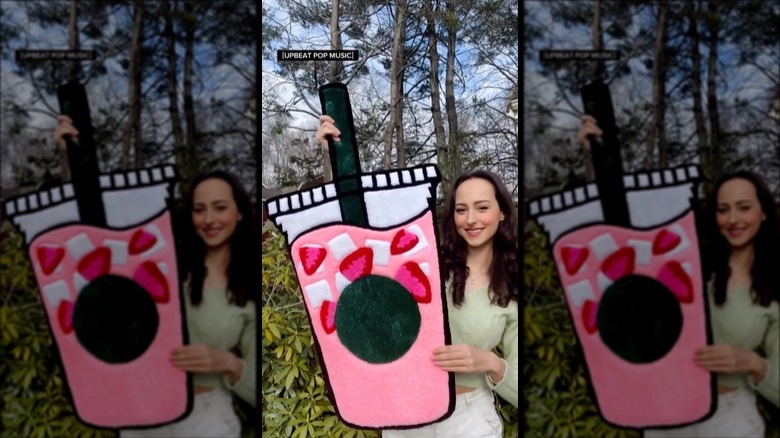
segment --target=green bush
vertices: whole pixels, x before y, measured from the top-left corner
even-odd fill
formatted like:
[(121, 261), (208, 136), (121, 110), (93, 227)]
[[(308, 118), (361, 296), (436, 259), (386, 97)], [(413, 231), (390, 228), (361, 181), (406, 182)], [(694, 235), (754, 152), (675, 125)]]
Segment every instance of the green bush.
[[(278, 437), (378, 437), (380, 432), (368, 430), (358, 430), (348, 427), (339, 420), (326, 394), (321, 371), (315, 358), (312, 334), (293, 266), (288, 256), (283, 237), (278, 231), (268, 228), (268, 238), (263, 244), (262, 277), (263, 298), (262, 319), (262, 386), (263, 436)], [(505, 437), (516, 437), (518, 429), (518, 416), (516, 408), (502, 402), (500, 414), (504, 421)]]
[[(524, 312), (525, 335), (524, 346), (524, 397), (526, 405), (525, 425), (526, 437), (641, 437), (641, 431), (634, 429), (623, 429), (610, 426), (601, 419), (589, 390), (585, 372), (563, 293), (553, 261), (549, 253), (545, 236), (531, 223), (525, 231), (524, 278), (525, 307)], [(762, 400), (761, 410), (767, 425), (767, 438), (780, 438), (780, 416), (777, 408)]]
[(22, 236), (12, 230), (6, 221), (0, 234), (0, 317), (2, 329), (2, 347), (0, 351), (0, 379), (3, 383), (2, 392), (3, 405), (2, 412), (3, 429), (1, 433), (2, 437), (116, 437), (114, 430), (92, 428), (80, 422), (67, 398), (61, 368), (58, 361), (32, 270), (24, 250)]

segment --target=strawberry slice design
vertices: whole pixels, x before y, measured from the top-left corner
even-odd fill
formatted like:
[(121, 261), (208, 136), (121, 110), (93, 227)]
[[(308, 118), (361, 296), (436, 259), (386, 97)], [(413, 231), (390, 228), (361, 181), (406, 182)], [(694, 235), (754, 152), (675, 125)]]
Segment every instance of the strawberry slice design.
[(67, 334), (71, 333), (73, 330), (73, 322), (74, 304), (70, 301), (64, 300), (59, 303), (57, 315), (60, 326), (64, 333)]
[(636, 252), (634, 248), (630, 247), (624, 247), (609, 255), (602, 264), (602, 272), (609, 278), (614, 281), (615, 281), (629, 274), (633, 273), (635, 265), (635, 258)]
[(327, 253), (324, 247), (311, 245), (309, 246), (304, 246), (299, 249), (299, 258), (307, 275), (311, 275), (314, 274), (324, 260)]
[(663, 229), (656, 236), (652, 245), (652, 251), (654, 255), (659, 255), (667, 253), (677, 247), (681, 241), (681, 237), (675, 232)]
[(430, 303), (432, 298), (430, 283), (425, 274), (417, 263), (413, 262), (408, 262), (400, 267), (394, 278), (398, 282), (407, 289), (418, 303)]
[(46, 275), (49, 275), (53, 273), (63, 259), (65, 254), (64, 248), (57, 246), (40, 246), (36, 251), (38, 260), (39, 260), (42, 272)]
[(586, 300), (584, 304), (582, 313), (583, 321), (586, 330), (588, 334), (594, 334), (597, 330), (597, 319), (598, 303), (591, 300)]
[(98, 248), (89, 253), (78, 262), (77, 269), (84, 279), (91, 281), (108, 273), (110, 268), (111, 256), (111, 252), (109, 248), (105, 247), (98, 247)]
[(134, 255), (141, 254), (154, 246), (157, 241), (157, 237), (153, 234), (142, 229), (138, 229), (131, 237), (128, 248), (129, 254)]
[(578, 272), (588, 257), (589, 251), (587, 247), (573, 246), (567, 246), (562, 249), (561, 254), (566, 271), (569, 275), (573, 275)]
[(140, 265), (137, 269), (133, 277), (135, 281), (145, 288), (155, 302), (162, 303), (167, 303), (170, 299), (170, 295), (168, 283), (165, 276), (154, 262), (148, 261)]
[(693, 286), (692, 281), (679, 262), (675, 261), (670, 261), (663, 266), (659, 272), (658, 276), (658, 280), (666, 286), (678, 299), (682, 303), (691, 303), (693, 300)]
[(331, 334), (336, 330), (335, 321), (335, 316), (336, 304), (331, 301), (327, 300), (323, 302), (320, 311), (320, 317), (321, 323), (326, 333), (327, 334)]
[(370, 274), (373, 262), (373, 252), (371, 248), (366, 247), (362, 247), (353, 252), (345, 257), (340, 264), (339, 269), (344, 276), (350, 281), (354, 281)]
[(410, 250), (416, 246), (419, 242), (419, 238), (416, 234), (409, 232), (405, 230), (400, 230), (394, 237), (391, 244), (390, 251), (392, 255), (398, 255)]

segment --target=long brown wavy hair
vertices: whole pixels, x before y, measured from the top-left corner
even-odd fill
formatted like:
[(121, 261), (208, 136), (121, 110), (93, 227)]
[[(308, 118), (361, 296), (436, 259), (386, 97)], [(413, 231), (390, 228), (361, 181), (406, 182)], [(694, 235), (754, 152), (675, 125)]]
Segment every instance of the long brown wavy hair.
[(493, 238), (493, 255), (489, 270), (490, 278), (491, 302), (505, 308), (511, 300), (518, 301), (518, 276), (519, 272), (517, 219), (511, 195), (501, 179), (494, 173), (484, 170), (479, 170), (461, 175), (456, 179), (450, 192), (446, 210), (442, 223), (442, 252), (441, 257), (445, 278), (453, 278), (453, 302), (458, 308), (464, 302), (465, 284), (468, 273), (466, 258), (468, 251), (468, 245), (458, 233), (454, 222), (455, 208), (455, 192), (464, 181), (474, 178), (482, 179), (492, 184), (499, 207), (504, 216), (504, 220), (500, 222)]
[(186, 230), (185, 243), (185, 250), (179, 254), (184, 260), (184, 271), (190, 278), (190, 298), (193, 306), (197, 306), (202, 302), (204, 278), (207, 274), (204, 262), (207, 248), (201, 237), (197, 235), (191, 217), (194, 199), (194, 193), (199, 184), (208, 179), (219, 179), (230, 185), (232, 194), (242, 218), (238, 223), (230, 239), (230, 259), (227, 271), (228, 282), (227, 290), (229, 301), (241, 307), (245, 306), (249, 299), (256, 301), (260, 288), (259, 278), (260, 256), (260, 245), (254, 213), (248, 193), (235, 175), (228, 172), (218, 170), (197, 176), (192, 183), (185, 201), (185, 207), (182, 220)]
[(725, 182), (738, 178), (748, 181), (754, 186), (761, 209), (766, 216), (753, 240), (755, 255), (751, 273), (751, 289), (753, 293), (753, 301), (767, 308), (773, 300), (780, 301), (780, 276), (775, 272), (780, 264), (780, 232), (777, 211), (771, 192), (760, 176), (748, 171), (738, 171), (733, 173), (721, 176), (716, 183), (707, 206), (706, 226), (708, 236), (703, 257), (705, 278), (714, 279), (714, 295), (716, 305), (721, 306), (727, 301), (727, 285), (731, 272), (729, 261), (731, 246), (719, 230), (716, 217), (718, 191)]

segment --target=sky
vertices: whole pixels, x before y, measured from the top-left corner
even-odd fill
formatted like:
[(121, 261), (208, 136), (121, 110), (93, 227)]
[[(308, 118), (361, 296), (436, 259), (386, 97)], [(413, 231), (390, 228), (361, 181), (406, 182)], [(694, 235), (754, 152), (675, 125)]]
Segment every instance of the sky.
[[(589, 26), (579, 26), (575, 28), (568, 28), (550, 14), (550, 2), (536, 1), (525, 1), (527, 14), (524, 20), (541, 28), (544, 36), (532, 48), (532, 58), (525, 60), (524, 84), (526, 98), (533, 93), (541, 97), (544, 102), (554, 103), (556, 93), (561, 92), (551, 80), (538, 73), (540, 69), (538, 52), (542, 49), (567, 50), (592, 50), (592, 32)], [(719, 100), (731, 103), (736, 98), (754, 100), (767, 90), (771, 85), (768, 78), (751, 65), (738, 66), (737, 48), (728, 44), (721, 44), (718, 53), (718, 68), (721, 72), (717, 83)], [(638, 58), (629, 62), (632, 73), (628, 76), (617, 80), (609, 85), (619, 124), (623, 106), (630, 107), (636, 102), (650, 102), (652, 90), (652, 74)], [(571, 140), (570, 148), (579, 148), (575, 138), (580, 125), (581, 101), (580, 95), (568, 95), (569, 100), (574, 103), (578, 115), (555, 112), (551, 125), (567, 134)], [(647, 13), (634, 15), (631, 26), (627, 30), (629, 34), (635, 34), (640, 27), (655, 29), (654, 19)], [(709, 53), (703, 41), (700, 47), (703, 65), (702, 80), (706, 81), (706, 64)], [(692, 119), (692, 100), (683, 103), (682, 117), (687, 120)], [(778, 59), (771, 59), (765, 55), (760, 60), (763, 65), (778, 71)], [(533, 165), (528, 165), (526, 182), (535, 181)], [(571, 107), (563, 102), (555, 107), (560, 110), (571, 111)], [(604, 49), (609, 50), (614, 47), (607, 35)], [(757, 102), (757, 104), (764, 104), (768, 107), (769, 102)], [(653, 55), (649, 54), (641, 58), (646, 58)], [(535, 145), (526, 145), (527, 148)]]
[[(330, 49), (330, 37), (328, 28), (324, 26), (305, 28), (292, 21), (286, 11), (278, 5), (277, 0), (271, 0), (262, 3), (268, 14), (262, 19), (283, 25), (285, 33), (281, 37), (282, 42), (277, 42), (273, 49)], [(465, 102), (470, 102), (474, 98), (484, 98), (489, 100), (500, 96), (503, 100), (492, 103), (503, 108), (509, 103), (507, 99), (512, 86), (509, 80), (494, 73), (490, 73), (492, 67), (486, 65), (475, 67), (467, 71), (464, 85), (460, 76), (456, 80), (456, 94)], [(388, 103), (389, 93), (389, 80), (383, 67), (374, 59), (367, 63), (371, 73), (369, 77), (356, 80), (349, 84), (353, 98), (353, 106), (357, 112), (362, 104), (354, 101), (364, 95), (373, 100), (381, 99)], [(293, 95), (295, 88), (289, 80), (276, 74), (277, 65), (274, 52), (274, 59), (262, 59), (262, 72), (263, 92), (274, 91), (279, 102), (288, 103), (294, 100)], [(313, 114), (292, 113), (293, 117), (292, 125), (303, 129), (299, 134), (312, 140), (318, 124)], [(473, 61), (473, 53), (468, 52), (466, 46), (459, 46), (457, 54), (458, 62), (462, 65), (470, 65)], [(513, 66), (518, 64), (518, 60), (503, 57), (496, 60), (499, 64)], [(369, 25), (372, 30), (382, 25), (377, 14), (373, 14)], [(311, 113), (310, 108), (301, 101), (293, 107)], [(444, 109), (444, 77), (441, 73), (441, 105)], [(319, 108), (318, 96), (308, 96), (309, 100), (315, 108)], [(356, 48), (348, 38), (344, 40), (344, 49)], [(430, 118), (430, 110), (424, 110), (419, 119), (426, 120)], [(440, 57), (443, 62), (446, 55), (445, 48), (440, 45)], [(431, 102), (427, 101), (421, 104), (428, 108)], [(288, 40), (294, 41), (291, 45), (286, 44)], [(387, 21), (386, 15), (382, 15), (383, 21)], [(408, 118), (409, 106), (405, 110)], [(380, 14), (387, 13), (385, 8)]]
[[(263, 20), (270, 20), (284, 25), (286, 34), (282, 36), (282, 40), (292, 39), (293, 43), (289, 46), (283, 42), (277, 42), (274, 49), (330, 49), (330, 38), (328, 29), (320, 26), (316, 27), (306, 28), (292, 21), (286, 11), (278, 5), (276, 0), (264, 1), (263, 6), (269, 14)], [(490, 66), (477, 67), (469, 77), (462, 92), (464, 97), (469, 99), (473, 96), (490, 98), (503, 92), (511, 87), (505, 78), (490, 77), (488, 73)], [(272, 72), (276, 70), (276, 61), (263, 58), (262, 63), (264, 81), (268, 80), (271, 88), (279, 81), (285, 80)], [(465, 50), (464, 46), (458, 46), (458, 59), (460, 63), (472, 63), (472, 54)], [(291, 88), (285, 86), (280, 93), (280, 100), (287, 102), (291, 100)], [(377, 61), (371, 60), (368, 64), (373, 72), (384, 71)], [(518, 60), (512, 60), (504, 57), (496, 61), (504, 65), (517, 65)], [(349, 39), (345, 39), (343, 49), (347, 50), (356, 48)], [(373, 16), (369, 25), (375, 28), (380, 25), (378, 17)], [(444, 56), (443, 48), (439, 56)], [(388, 85), (388, 80), (381, 78)], [(375, 80), (380, 80), (378, 74)], [(304, 43), (295, 43), (296, 40)]]
[[(19, 41), (14, 42), (14, 49), (42, 50), (47, 49), (63, 50), (68, 48), (67, 29), (67, 17), (64, 17), (62, 26), (51, 26), (45, 29), (28, 20), (22, 1), (0, 1), (3, 14), (26, 30)], [(211, 98), (222, 99), (243, 113), (245, 101), (245, 92), (246, 80), (228, 66), (221, 66), (216, 69), (209, 67), (208, 74), (196, 76), (193, 85), (196, 100), (203, 101)], [(109, 73), (102, 77), (92, 78), (86, 86), (93, 120), (102, 103), (127, 100), (128, 85), (125, 71), (117, 61), (119, 57), (111, 57), (105, 65)], [(0, 88), (4, 98), (12, 98), (19, 102), (27, 102), (33, 98), (33, 88), (28, 77), (21, 78), (14, 72), (16, 65), (13, 54), (9, 54), (9, 59), (0, 61)], [(26, 129), (40, 133), (47, 139), (51, 138), (56, 122), (54, 115), (40, 100), (33, 108), (29, 124)], [(130, 26), (128, 13), (124, 12), (109, 16), (105, 34), (111, 34), (117, 26)], [(212, 51), (205, 45), (196, 46), (195, 61), (198, 65), (207, 66), (211, 64), (213, 57)], [(156, 105), (144, 107), (144, 118), (154, 117), (158, 122), (170, 118), (167, 110)], [(7, 160), (2, 160), (0, 183), (4, 187), (8, 187), (12, 180), (11, 163)], [(45, 99), (49, 106), (58, 111), (57, 97), (53, 95), (46, 95)], [(90, 50), (91, 42), (82, 33), (80, 43), (84, 50)], [(255, 66), (250, 59), (234, 59), (238, 65)], [(177, 79), (180, 91), (183, 76), (180, 65)], [(145, 89), (152, 85), (148, 76), (144, 83)], [(178, 46), (177, 53), (182, 59), (183, 48)], [(183, 98), (180, 92), (180, 106)], [(103, 98), (112, 95), (111, 99)], [(52, 139), (51, 146), (55, 145)]]

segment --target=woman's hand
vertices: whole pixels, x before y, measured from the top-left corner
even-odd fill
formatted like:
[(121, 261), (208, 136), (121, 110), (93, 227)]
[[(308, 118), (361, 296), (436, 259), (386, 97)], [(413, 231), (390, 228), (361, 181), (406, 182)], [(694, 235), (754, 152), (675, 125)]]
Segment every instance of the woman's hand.
[[(173, 350), (171, 357), (173, 364), (184, 371), (198, 373), (227, 373), (232, 381), (237, 381), (241, 376), (243, 369), (243, 363), (234, 355), (230, 352), (226, 351), (203, 344), (195, 344), (193, 345), (183, 345)], [(232, 379), (236, 374), (238, 378)]]
[(320, 118), (320, 127), (317, 132), (315, 136), (317, 140), (325, 150), (328, 150), (327, 136), (331, 136), (334, 141), (340, 141), (340, 132), (335, 126), (335, 120), (329, 116), (323, 114)]
[(434, 352), (433, 360), (435, 364), (444, 370), (449, 372), (470, 373), (491, 373), (491, 378), (495, 381), (500, 381), (503, 377), (505, 370), (504, 362), (497, 357), (493, 352), (488, 351), (465, 344), (459, 344), (455, 345), (448, 345), (437, 348)]
[(749, 373), (755, 382), (759, 382), (763, 379), (766, 372), (766, 364), (757, 353), (752, 351), (726, 344), (716, 344), (714, 345), (702, 347), (697, 350), (695, 356), (695, 361), (699, 366), (712, 372), (721, 373)]
[(78, 141), (78, 132), (74, 126), (72, 120), (68, 116), (60, 115), (57, 120), (57, 127), (54, 133), (54, 138), (58, 146), (62, 152), (66, 152), (67, 148), (65, 137), (68, 136), (74, 141)]
[(599, 142), (602, 138), (603, 133), (598, 127), (596, 119), (593, 117), (588, 115), (582, 116), (582, 126), (579, 131), (577, 137), (580, 142), (583, 146), (586, 151), (590, 151), (590, 142), (587, 137), (590, 135), (594, 135)]

